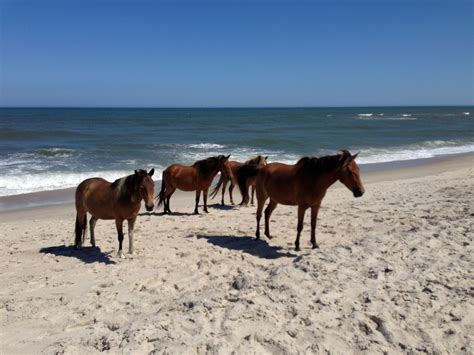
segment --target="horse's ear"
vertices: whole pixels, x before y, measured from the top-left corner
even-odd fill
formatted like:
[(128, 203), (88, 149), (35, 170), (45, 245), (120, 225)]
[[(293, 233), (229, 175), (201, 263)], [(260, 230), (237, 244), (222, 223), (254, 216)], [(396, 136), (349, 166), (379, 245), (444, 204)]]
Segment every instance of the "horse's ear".
[(155, 170), (153, 167), (148, 173), (149, 176), (153, 176), (155, 171)]
[(346, 150), (341, 150), (342, 154), (340, 158), (339, 157), (340, 164), (341, 162), (341, 167), (344, 168), (352, 161), (352, 158), (350, 152)]
[(359, 151), (358, 153), (357, 153), (351, 157), (351, 160), (355, 160), (360, 153)]
[(231, 154), (228, 155), (228, 157), (227, 155), (225, 159), (228, 160), (230, 158)]
[(267, 161), (268, 160), (268, 156), (265, 156), (264, 160)]
[(134, 170), (135, 175), (139, 175), (139, 170)]

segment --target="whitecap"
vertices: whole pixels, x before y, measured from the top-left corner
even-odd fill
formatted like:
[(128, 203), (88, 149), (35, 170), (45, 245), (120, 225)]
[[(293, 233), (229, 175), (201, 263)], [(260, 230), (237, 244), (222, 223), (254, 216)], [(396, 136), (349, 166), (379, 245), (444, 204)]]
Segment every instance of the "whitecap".
[(188, 147), (196, 149), (220, 149), (225, 148), (225, 146), (220, 144), (210, 143), (201, 143), (197, 144), (192, 144), (188, 145)]
[(362, 164), (367, 164), (382, 163), (396, 161), (402, 161), (431, 158), (439, 156), (455, 154), (460, 154), (474, 152), (474, 143), (470, 142), (465, 144), (459, 142), (436, 140), (438, 141), (427, 141), (420, 144), (408, 145), (403, 147), (381, 148), (376, 148), (362, 149), (358, 162)]

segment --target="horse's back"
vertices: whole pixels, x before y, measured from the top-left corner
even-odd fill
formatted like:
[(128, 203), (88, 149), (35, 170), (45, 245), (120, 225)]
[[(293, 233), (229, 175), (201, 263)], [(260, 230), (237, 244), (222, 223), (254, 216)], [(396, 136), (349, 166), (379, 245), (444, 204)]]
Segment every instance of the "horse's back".
[(178, 164), (172, 164), (165, 169), (163, 176), (166, 182), (167, 187), (177, 188), (184, 191), (194, 191), (196, 188), (197, 171), (195, 167)]
[(110, 206), (113, 199), (111, 197), (112, 185), (113, 184), (102, 178), (97, 177), (93, 178), (89, 178), (81, 182), (76, 189), (75, 199), (77, 211), (89, 212), (97, 217), (102, 219), (111, 218), (107, 213), (105, 214), (101, 212), (102, 208)]
[(257, 178), (257, 189), (263, 189), (266, 195), (276, 202), (281, 204), (292, 205), (296, 205), (296, 192), (298, 183), (296, 177), (295, 165), (280, 163), (270, 163), (262, 167), (260, 173)]

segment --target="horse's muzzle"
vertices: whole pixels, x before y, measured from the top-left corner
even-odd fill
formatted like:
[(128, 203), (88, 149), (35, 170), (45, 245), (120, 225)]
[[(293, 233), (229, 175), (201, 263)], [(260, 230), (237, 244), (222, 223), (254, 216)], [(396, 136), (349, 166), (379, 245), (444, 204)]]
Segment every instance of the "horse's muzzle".
[(357, 197), (361, 197), (364, 193), (360, 188), (356, 187), (353, 189), (353, 193), (354, 197), (359, 198)]
[(154, 207), (154, 204), (150, 205), (152, 206), (145, 205), (147, 211), (149, 212), (153, 211)]

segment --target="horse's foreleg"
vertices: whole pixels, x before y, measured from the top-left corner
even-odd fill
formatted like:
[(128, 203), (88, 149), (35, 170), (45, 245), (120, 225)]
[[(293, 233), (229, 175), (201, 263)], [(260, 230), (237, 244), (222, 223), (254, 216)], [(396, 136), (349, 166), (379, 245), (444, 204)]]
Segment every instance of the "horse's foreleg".
[(265, 210), (265, 235), (266, 235), (268, 239), (272, 239), (269, 229), (269, 221), (272, 213), (275, 209), (277, 207), (277, 203), (271, 199), (266, 209)]
[(251, 204), (253, 207), (254, 203), (255, 187), (256, 186), (252, 186), (251, 189), (252, 189), (251, 192), (252, 190), (251, 195)]
[(123, 237), (123, 219), (116, 219), (115, 221), (116, 223), (116, 227), (118, 235), (119, 247), (118, 254), (116, 255), (120, 258), (123, 258), (123, 254), (122, 249), (124, 235)]
[(319, 248), (319, 246), (316, 241), (316, 227), (318, 212), (320, 207), (321, 201), (319, 201), (319, 203), (311, 208), (311, 241), (313, 249), (318, 248)]
[(233, 189), (235, 185), (233, 181), (232, 182), (231, 180), (229, 189), (230, 201), (232, 205), (234, 205), (233, 196), (233, 194), (232, 196)]
[(222, 205), (226, 204), (224, 203), (225, 191), (228, 181), (227, 179), (223, 181), (222, 192), (221, 206)]
[(208, 189), (204, 189), (206, 190), (203, 190), (203, 194), (204, 208), (204, 212), (208, 213), (207, 202), (208, 193)]
[(89, 222), (90, 224), (90, 241), (92, 246), (94, 247), (96, 246), (95, 239), (95, 235), (94, 231), (96, 223), (98, 219), (93, 216), (92, 215)]
[(296, 251), (300, 251), (300, 235), (303, 228), (304, 216), (306, 209), (306, 207), (300, 206), (298, 206), (298, 216), (297, 233), (297, 237), (295, 243), (295, 249)]
[(134, 226), (137, 217), (133, 217), (135, 218), (128, 219), (128, 227), (129, 245), (129, 254), (133, 254), (134, 253), (133, 240), (133, 236)]
[(198, 206), (200, 198), (200, 194), (201, 192), (200, 190), (196, 190), (195, 205), (194, 215), (195, 214), (199, 214), (198, 210)]

